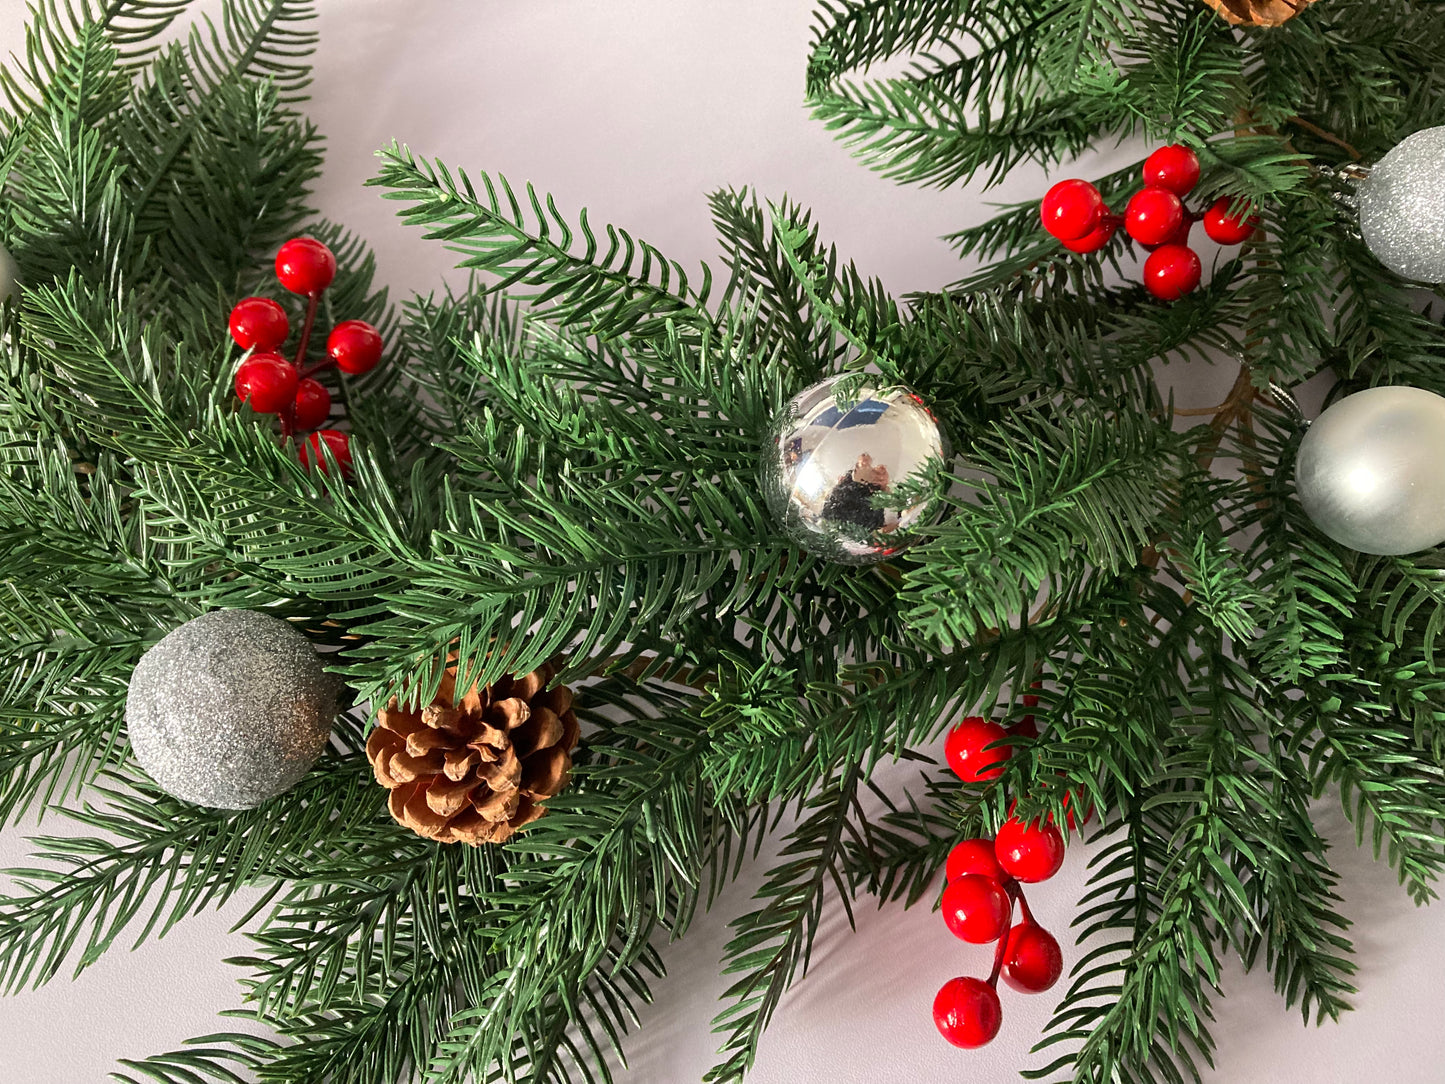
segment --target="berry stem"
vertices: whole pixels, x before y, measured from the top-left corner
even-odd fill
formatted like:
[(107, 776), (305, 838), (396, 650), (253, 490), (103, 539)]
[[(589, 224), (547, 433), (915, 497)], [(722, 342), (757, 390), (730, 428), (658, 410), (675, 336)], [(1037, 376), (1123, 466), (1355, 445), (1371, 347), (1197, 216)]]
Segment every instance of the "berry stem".
[(295, 366), (299, 373), (306, 358), (310, 338), (312, 333), (320, 299), (320, 292), (314, 292), (309, 295), (308, 306), (295, 361)]
[(987, 983), (991, 987), (996, 987), (1004, 961), (1012, 923), (1013, 911), (1013, 902), (1016, 897), (1021, 899), (1017, 884), (1012, 878), (1005, 878), (1003, 883), (1010, 900), (1009, 912), (1008, 917), (1004, 925), (1004, 931), (997, 941), (995, 957)]
[(329, 356), (304, 369), (300, 370), (299, 377), (303, 379), (313, 376), (316, 373), (337, 365), (335, 360)]
[(1036, 924), (1033, 916), (1021, 886), (1016, 880), (1010, 878), (1004, 884), (1005, 890), (1012, 900), (1016, 900), (1019, 906), (1023, 920), (1030, 924)]
[[(302, 366), (307, 353), (320, 299), (320, 291), (309, 294), (307, 312), (300, 338), (294, 366), (297, 370), (300, 378), (304, 378), (323, 366), (327, 363), (319, 363), (315, 367), (303, 370)], [(293, 402), (279, 413), (282, 438), (290, 438), (295, 432), (295, 406)]]

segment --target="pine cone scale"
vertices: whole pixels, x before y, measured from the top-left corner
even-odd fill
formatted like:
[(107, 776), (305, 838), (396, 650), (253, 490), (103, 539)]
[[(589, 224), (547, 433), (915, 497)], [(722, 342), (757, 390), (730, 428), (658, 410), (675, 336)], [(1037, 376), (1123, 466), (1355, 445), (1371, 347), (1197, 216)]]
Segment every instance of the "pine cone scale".
[(439, 842), (501, 842), (546, 811), (541, 802), (555, 795), (566, 784), (579, 731), (570, 690), (545, 688), (554, 671), (547, 667), (482, 688), (474, 686), (457, 701), (454, 674), (449, 672), (434, 700), (418, 710), (402, 709), (394, 699), (381, 713), (366, 746), (378, 784), (390, 788), (388, 807), (395, 820), (421, 835)]

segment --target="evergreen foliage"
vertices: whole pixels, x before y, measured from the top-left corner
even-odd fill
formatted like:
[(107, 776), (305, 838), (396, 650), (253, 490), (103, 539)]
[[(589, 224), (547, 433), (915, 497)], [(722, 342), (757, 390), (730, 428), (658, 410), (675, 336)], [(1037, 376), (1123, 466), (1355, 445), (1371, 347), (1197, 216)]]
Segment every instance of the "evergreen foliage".
[[(1268, 967), (1284, 1000), (1318, 1020), (1349, 1008), (1351, 949), (1312, 803), (1329, 792), (1417, 900), (1430, 899), (1445, 856), (1445, 690), (1437, 659), (1445, 606), (1437, 553), (1383, 559), (1341, 550), (1303, 518), (1290, 483), (1300, 426), (1270, 389), (1329, 373), (1339, 392), (1394, 382), (1445, 392), (1445, 339), (1431, 307), (1366, 252), (1340, 203), (1340, 170), (1445, 117), (1445, 10), (1433, 0), (1322, 0), (1278, 30), (1233, 31), (1196, 0), (823, 0), (805, 78), (809, 106), (866, 164), (905, 184), (998, 180), (1025, 159), (1051, 166), (1125, 135), (1191, 144), (1206, 165), (1200, 194), (1255, 200), (1267, 228), (1194, 295), (1165, 308), (1046, 239), (1030, 202), (952, 236), (961, 255), (987, 262), (949, 289), (900, 301), (838, 256), (805, 209), (729, 188), (711, 196), (726, 268), (689, 272), (649, 244), (493, 174), (465, 174), (392, 145), (374, 181), (408, 221), (477, 273), (470, 290), (389, 306), (364, 246), (305, 205), (321, 166), (318, 135), (302, 114), (312, 11), (304, 0), (226, 0), (216, 23), (192, 16), (187, 0), (35, 0), (26, 52), (0, 80), (0, 238), (19, 262), (25, 291), (0, 316), (0, 825), (59, 809), (93, 834), (43, 838), (0, 909), (0, 988), (32, 987), (259, 885), (241, 1014), (278, 1036), (217, 1035), (122, 1068), (117, 1081), (552, 1082), (609, 1080), (661, 957), (785, 816), (783, 847), (727, 948), (716, 1084), (742, 1080), (787, 986), (804, 971), (823, 909), (869, 898), (927, 902), (950, 844), (996, 825), (1009, 802), (1060, 817), (1067, 790), (1098, 810), (1102, 838), (1077, 923), (1083, 948), (1029, 1077), (1088, 1083), (1191, 1080), (1211, 1057), (1210, 1012), (1225, 954)], [(198, 810), (162, 795), (130, 762), (123, 715), (127, 679), (141, 653), (177, 624), (214, 607), (266, 608), (305, 629), (352, 690), (331, 749), (298, 788), (252, 812)], [(453, 660), (464, 683), (529, 669), (558, 654), (580, 697), (585, 736), (572, 783), (542, 819), (499, 849), (439, 848), (391, 822), (361, 750), (372, 705), (428, 699)], [(931, 403), (959, 448), (945, 514), (919, 545), (868, 571), (831, 566), (788, 545), (761, 504), (759, 440), (780, 403), (827, 372), (866, 370), (903, 378)], [(312, 473), (229, 393), (237, 355), (223, 332), (230, 304), (261, 285), (278, 244), (303, 230), (332, 243), (342, 266), (329, 309), (381, 325), (389, 357), (370, 375), (334, 378), (355, 446), (355, 479), (341, 486)], [(934, 771), (913, 794), (883, 793), (872, 774), (891, 759), (923, 760), (964, 710), (1010, 720), (1037, 682), (1042, 736), (1019, 740), (1001, 781), (983, 789)], [(1221, 360), (1240, 369), (1229, 399), (1197, 422), (1172, 410), (1158, 370)], [(1133, 168), (1098, 180), (1111, 201), (1137, 185)], [(906, 74), (869, 77), (873, 64), (912, 57)]]

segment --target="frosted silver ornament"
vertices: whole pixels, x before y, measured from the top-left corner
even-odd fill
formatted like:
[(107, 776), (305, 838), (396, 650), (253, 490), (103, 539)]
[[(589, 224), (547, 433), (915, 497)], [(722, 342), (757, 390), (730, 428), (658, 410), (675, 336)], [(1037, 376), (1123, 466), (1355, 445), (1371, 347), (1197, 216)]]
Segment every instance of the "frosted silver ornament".
[[(762, 482), (766, 503), (788, 536), (803, 548), (841, 563), (860, 565), (882, 560), (912, 542), (910, 531), (933, 520), (940, 506), (937, 474), (948, 455), (947, 444), (936, 418), (917, 395), (905, 387), (879, 387), (855, 377), (831, 377), (800, 392), (776, 416), (763, 454)], [(846, 397), (838, 394), (840, 381), (853, 392)]]
[(1445, 283), (1445, 126), (1424, 129), (1406, 138), (1383, 157), (1359, 184), (1358, 196), (1360, 232), (1367, 246), (1380, 262), (1404, 278), (1425, 283)]
[(337, 682), (325, 670), (312, 644), (282, 619), (247, 610), (219, 610), (204, 614), (175, 629), (144, 653), (130, 680), (126, 709), (129, 737), (137, 760), (163, 790), (189, 803), (224, 809), (249, 809), (289, 789), (305, 775), (326, 745), (335, 713)]
[(1322, 532), (1343, 545), (1364, 553), (1398, 555), (1420, 551), (1445, 541), (1445, 398), (1417, 387), (1395, 386), (1363, 390), (1333, 404), (1310, 426), (1300, 445), (1294, 475), (1301, 503), (1310, 519)]

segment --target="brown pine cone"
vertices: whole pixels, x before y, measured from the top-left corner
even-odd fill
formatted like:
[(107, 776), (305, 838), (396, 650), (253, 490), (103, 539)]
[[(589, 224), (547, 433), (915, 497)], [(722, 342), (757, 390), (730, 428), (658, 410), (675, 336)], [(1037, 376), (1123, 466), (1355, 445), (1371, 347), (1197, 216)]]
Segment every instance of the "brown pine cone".
[(545, 811), (540, 802), (558, 793), (566, 784), (579, 731), (568, 687), (545, 688), (556, 671), (549, 665), (530, 673), (505, 679), (481, 689), (475, 685), (458, 701), (455, 696), (455, 670), (448, 671), (434, 700), (420, 711), (402, 710), (393, 698), (367, 741), (367, 753), (379, 784), (390, 789), (389, 808), (395, 820), (423, 836), (443, 843), (462, 842), (474, 845), (503, 841)]
[(1261, 27), (1279, 26), (1306, 8), (1313, 0), (1204, 0), (1231, 24)]

